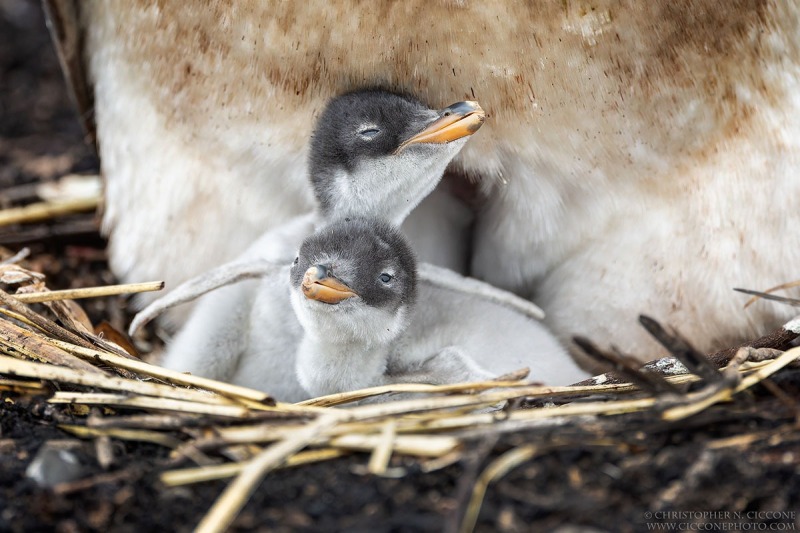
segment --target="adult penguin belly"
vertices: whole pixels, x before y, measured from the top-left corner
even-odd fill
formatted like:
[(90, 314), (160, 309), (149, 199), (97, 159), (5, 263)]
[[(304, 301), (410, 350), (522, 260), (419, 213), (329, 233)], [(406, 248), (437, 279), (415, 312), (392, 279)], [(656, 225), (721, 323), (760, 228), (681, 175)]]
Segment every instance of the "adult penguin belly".
[(705, 350), (752, 335), (786, 318), (787, 310), (765, 303), (744, 314), (731, 286), (761, 287), (796, 278), (797, 249), (782, 236), (800, 220), (800, 212), (787, 204), (799, 191), (798, 55), (798, 6), (789, 2), (658, 1), (623, 5), (611, 1), (522, 3), (432, 2), (172, 2), (130, 1), (79, 3), (90, 82), (94, 85), (98, 138), (107, 185), (105, 223), (110, 232), (112, 267), (126, 279), (165, 277), (171, 285), (235, 255), (264, 230), (311, 206), (305, 175), (305, 148), (313, 117), (330, 96), (367, 85), (408, 92), (437, 108), (463, 98), (479, 100), (489, 115), (484, 130), (463, 151), (454, 165), (479, 183), (487, 203), (478, 215), (472, 262), (473, 273), (499, 285), (532, 295), (549, 313), (549, 325), (563, 338), (582, 333), (647, 358), (655, 356), (654, 346), (636, 324), (636, 314), (646, 312), (677, 327)]

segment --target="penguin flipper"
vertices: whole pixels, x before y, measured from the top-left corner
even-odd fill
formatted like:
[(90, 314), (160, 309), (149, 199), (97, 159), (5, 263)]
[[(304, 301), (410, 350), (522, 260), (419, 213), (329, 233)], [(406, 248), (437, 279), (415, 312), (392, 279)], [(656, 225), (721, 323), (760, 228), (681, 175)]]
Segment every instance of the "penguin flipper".
[(177, 287), (162, 297), (153, 302), (135, 316), (129, 328), (129, 334), (132, 335), (142, 327), (164, 312), (179, 305), (190, 302), (207, 293), (225, 286), (235, 284), (243, 280), (263, 277), (272, 274), (283, 266), (274, 262), (261, 259), (254, 259), (243, 261), (239, 260), (224, 264), (188, 280)]

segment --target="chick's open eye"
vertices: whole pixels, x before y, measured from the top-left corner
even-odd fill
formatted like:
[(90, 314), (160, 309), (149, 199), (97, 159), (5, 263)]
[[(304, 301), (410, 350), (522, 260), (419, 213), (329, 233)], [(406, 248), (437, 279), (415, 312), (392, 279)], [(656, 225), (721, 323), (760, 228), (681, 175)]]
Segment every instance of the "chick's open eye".
[(380, 274), (379, 279), (382, 283), (387, 284), (392, 281), (393, 277), (393, 276), (387, 273), (384, 273)]
[(293, 267), (297, 265), (299, 261), (299, 256), (296, 256), (292, 264)]
[(366, 140), (371, 140), (380, 134), (380, 130), (376, 128), (366, 128), (359, 131), (358, 134), (360, 137)]

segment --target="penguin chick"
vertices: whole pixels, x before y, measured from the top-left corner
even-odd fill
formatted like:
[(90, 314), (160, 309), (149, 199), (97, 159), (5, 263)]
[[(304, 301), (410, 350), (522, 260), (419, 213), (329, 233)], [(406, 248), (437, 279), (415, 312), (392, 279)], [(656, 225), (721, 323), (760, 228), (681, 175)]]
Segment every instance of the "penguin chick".
[(439, 111), (429, 109), (414, 99), (382, 91), (360, 91), (343, 95), (331, 101), (319, 118), (310, 140), (309, 175), (321, 218), (329, 220), (333, 217), (359, 216), (378, 217), (399, 226), (413, 209), (436, 187), (450, 161), (463, 147), (469, 137), (481, 127), (486, 115), (477, 102), (459, 102)]
[(393, 343), (406, 328), (416, 299), (416, 260), (408, 243), (397, 230), (384, 222), (360, 218), (334, 223), (318, 232), (305, 241), (291, 269), (291, 305), (305, 333), (297, 349), (296, 369), (300, 384), (311, 397), (378, 385), (385, 374)]
[(291, 269), (291, 303), (304, 332), (297, 351), (296, 366), (299, 383), (312, 397), (387, 384), (408, 382), (441, 384), (488, 379), (525, 367), (532, 368), (532, 378), (554, 384), (568, 384), (587, 377), (550, 333), (539, 324), (504, 307), (464, 293), (439, 288), (423, 282), (417, 287), (414, 256), (405, 238), (388, 224), (376, 220), (355, 219), (335, 223), (307, 239)]
[[(173, 340), (165, 364), (169, 367), (266, 391), (285, 401), (300, 401), (310, 397), (309, 390), (325, 389), (348, 390), (370, 385), (384, 373), (391, 343), (407, 325), (408, 310), (416, 296), (416, 273), (414, 256), (406, 241), (388, 224), (356, 218), (340, 220), (322, 228), (304, 240), (295, 263), (271, 271), (259, 279), (224, 287), (213, 294), (216, 306), (202, 305)], [(332, 349), (349, 355), (348, 359), (330, 365)], [(308, 376), (307, 372), (295, 372), (298, 366), (303, 369), (316, 368), (303, 385), (300, 380)], [(306, 299), (324, 307), (307, 311)], [(205, 327), (214, 318), (221, 327)], [(302, 365), (297, 364), (297, 354), (304, 354)], [(327, 348), (319, 352), (314, 350), (320, 345)], [(361, 368), (363, 372), (354, 372), (353, 367)]]

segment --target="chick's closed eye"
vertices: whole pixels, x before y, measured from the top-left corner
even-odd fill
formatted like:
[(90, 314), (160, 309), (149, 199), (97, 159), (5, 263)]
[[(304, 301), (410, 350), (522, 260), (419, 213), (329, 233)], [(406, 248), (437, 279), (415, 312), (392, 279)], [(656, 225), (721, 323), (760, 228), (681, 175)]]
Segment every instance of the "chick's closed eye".
[(376, 128), (366, 128), (368, 129), (363, 129), (358, 132), (359, 136), (366, 140), (370, 140), (374, 138), (380, 134), (380, 130)]

